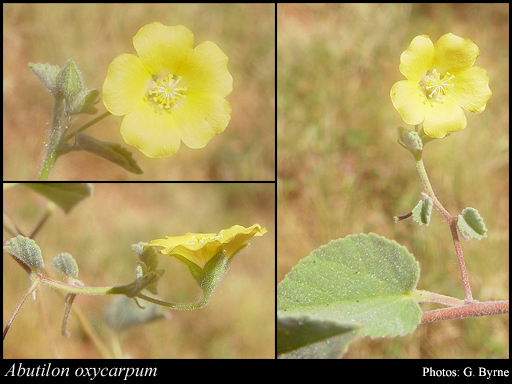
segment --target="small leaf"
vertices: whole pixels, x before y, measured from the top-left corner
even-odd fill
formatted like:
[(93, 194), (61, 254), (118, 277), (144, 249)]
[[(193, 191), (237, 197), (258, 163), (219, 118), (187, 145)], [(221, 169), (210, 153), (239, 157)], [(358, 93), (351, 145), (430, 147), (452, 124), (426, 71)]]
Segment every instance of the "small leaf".
[(137, 164), (133, 157), (132, 153), (117, 143), (101, 141), (85, 134), (79, 133), (76, 137), (76, 142), (74, 150), (85, 150), (95, 154), (115, 164), (116, 164), (129, 171), (136, 174), (142, 174), (143, 172)]
[(487, 237), (487, 229), (482, 218), (477, 210), (473, 208), (469, 207), (463, 210), (462, 214), (458, 215), (457, 227), (463, 238), (467, 240), (472, 239), (476, 239), (480, 240), (483, 238)]
[(278, 358), (282, 359), (301, 358), (340, 358), (346, 351), (351, 341), (356, 337), (360, 330), (360, 326), (342, 325), (329, 321), (316, 320), (306, 317), (296, 317), (278, 316), (277, 329), (277, 350)]
[(29, 267), (32, 271), (42, 269), (44, 268), (44, 261), (42, 257), (41, 251), (38, 245), (33, 240), (23, 236), (19, 235), (7, 241), (3, 248), (6, 252), (10, 254), (20, 261), (20, 262)]
[(79, 270), (76, 262), (74, 258), (68, 253), (61, 253), (55, 257), (51, 263), (52, 267), (59, 271), (63, 273), (68, 277), (76, 279), (78, 276)]
[(413, 220), (420, 225), (424, 224), (428, 226), (430, 221), (433, 205), (433, 201), (429, 196), (424, 199), (418, 202), (418, 203), (412, 211), (413, 215)]
[(91, 183), (23, 183), (21, 184), (41, 194), (57, 204), (67, 213), (79, 202), (83, 199), (92, 195), (93, 187)]
[(29, 63), (28, 66), (54, 96), (58, 95), (60, 91), (57, 80), (59, 74), (61, 70), (59, 66), (54, 65), (50, 65), (49, 63), (44, 64), (40, 63)]

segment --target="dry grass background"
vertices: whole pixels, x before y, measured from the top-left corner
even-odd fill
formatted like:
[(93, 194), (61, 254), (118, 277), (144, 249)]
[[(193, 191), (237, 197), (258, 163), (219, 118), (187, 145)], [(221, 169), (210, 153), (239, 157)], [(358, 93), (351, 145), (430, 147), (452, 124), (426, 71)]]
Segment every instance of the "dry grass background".
[[(172, 184), (95, 183), (93, 197), (83, 201), (67, 215), (58, 208), (35, 239), (42, 251), (48, 276), (63, 280), (48, 264), (59, 252), (69, 252), (76, 260), (80, 270), (79, 278), (88, 286), (122, 285), (133, 281), (136, 257), (131, 250), (131, 244), (188, 232), (216, 232), (236, 224), (247, 226), (258, 223), (269, 230), (264, 236), (253, 238), (250, 245), (233, 259), (228, 272), (213, 294), (211, 301), (206, 307), (191, 311), (169, 311), (171, 318), (128, 329), (121, 334), (122, 352), (133, 358), (273, 358), (275, 353), (275, 187), (272, 183), (214, 184)], [(102, 356), (79, 324), (76, 315), (72, 315), (69, 322), (70, 338), (63, 338), (60, 333), (63, 310), (63, 297), (56, 291), (43, 287), (38, 290), (38, 301), (28, 299), (15, 320), (3, 345), (3, 358), (98, 358)], [(201, 292), (187, 268), (177, 259), (161, 256), (159, 267), (167, 269), (159, 284), (159, 297), (168, 301), (189, 302), (199, 300)], [(29, 234), (46, 206), (48, 200), (23, 187), (18, 186), (5, 192), (3, 211), (13, 219), (24, 233)], [(4, 327), (16, 304), (28, 287), (27, 274), (4, 252), (3, 265), (3, 321)], [(85, 315), (101, 341), (111, 350), (111, 335), (103, 317), (104, 308), (117, 296), (77, 296), (75, 303)], [(38, 302), (43, 302), (44, 314), (40, 310)], [(10, 235), (4, 231), (4, 238), (9, 239)]]
[[(232, 118), (224, 133), (213, 138), (205, 148), (193, 150), (183, 145), (175, 156), (162, 159), (149, 159), (136, 149), (125, 144), (119, 132), (122, 117), (111, 116), (85, 131), (98, 139), (120, 143), (132, 150), (139, 165), (144, 171), (144, 175), (134, 175), (96, 156), (82, 151), (69, 154), (57, 161), (50, 180), (78, 181), (85, 180), (125, 180), (129, 181), (148, 180), (275, 180), (275, 9), (273, 4), (3, 4), (3, 150), (4, 180), (34, 180), (38, 175), (45, 152), (44, 142), (48, 141), (48, 124), (51, 120), (53, 98), (28, 68), (28, 62), (40, 62), (63, 66), (68, 58), (73, 58), (83, 72), (86, 86), (100, 90), (104, 81), (109, 63), (121, 53), (135, 53), (131, 39), (142, 26), (155, 21), (168, 25), (184, 25), (194, 32), (196, 45), (207, 40), (214, 41), (229, 58), (228, 68), (234, 79), (234, 90), (227, 98), (232, 107)], [(79, 115), (74, 126), (78, 127), (95, 117), (88, 115)], [(100, 100), (97, 106), (100, 114), (106, 110)]]
[[(487, 69), (493, 94), (482, 115), (467, 114), (469, 127), (462, 131), (427, 145), (424, 152), (425, 165), (438, 198), (454, 216), (467, 206), (478, 208), (489, 230), (489, 237), (481, 241), (464, 242), (463, 246), (474, 297), (479, 300), (508, 299), (509, 274), (509, 4), (279, 4), (277, 8), (278, 32), (278, 256), (277, 281), (281, 281), (286, 273), (301, 259), (320, 246), (353, 233), (372, 232), (394, 239), (408, 248), (418, 259), (421, 269), (419, 288), (463, 298), (462, 285), (449, 230), (440, 215), (434, 214), (429, 227), (418, 226), (409, 221), (394, 224), (392, 216), (409, 212), (421, 197), (421, 184), (416, 174), (412, 156), (397, 143), (397, 127), (404, 124), (391, 102), (389, 94), (392, 85), (403, 78), (398, 69), (400, 55), (416, 35), (428, 34), (434, 42), (447, 32), (472, 39), (482, 52), (475, 65)], [(419, 326), (415, 332), (403, 338), (389, 339), (360, 339), (349, 348), (346, 358), (507, 358), (509, 354), (509, 331), (508, 314), (473, 319), (449, 321)]]

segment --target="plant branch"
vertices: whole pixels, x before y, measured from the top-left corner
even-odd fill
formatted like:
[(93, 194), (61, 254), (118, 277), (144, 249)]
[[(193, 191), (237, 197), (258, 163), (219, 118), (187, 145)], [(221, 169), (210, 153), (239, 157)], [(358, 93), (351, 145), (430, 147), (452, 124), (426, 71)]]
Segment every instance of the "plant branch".
[(62, 282), (51, 279), (41, 274), (37, 275), (42, 284), (46, 285), (59, 290), (66, 292), (70, 294), (93, 295), (98, 295), (113, 294), (112, 290), (115, 287), (81, 287), (64, 283)]
[(37, 180), (40, 181), (46, 181), (49, 177), (54, 165), (55, 161), (57, 157), (57, 149), (60, 141), (61, 129), (61, 123), (63, 118), (64, 104), (65, 103), (63, 98), (56, 98), (55, 103), (53, 114), (53, 118), (49, 142), (47, 146), (48, 150), (41, 170)]
[(69, 134), (63, 137), (61, 141), (63, 143), (67, 141), (74, 136), (100, 121), (101, 120), (110, 115), (112, 114), (108, 111), (95, 118)]
[(431, 185), (422, 160), (420, 156), (419, 158), (415, 158), (416, 166), (418, 173), (428, 195), (433, 201), (433, 203), (436, 208), (443, 216), (447, 221), (449, 225), (459, 265), (464, 291), (466, 304), (474, 302), (470, 286), (468, 275), (463, 256), (463, 253), (458, 236), (457, 227), (457, 218), (451, 216), (438, 200)]
[[(16, 306), (7, 323), (3, 333), (3, 338), (5, 341), (5, 338), (7, 334), (14, 319), (29, 295), (33, 293), (37, 287), (40, 281), (37, 274), (32, 280), (31, 286), (28, 289), (22, 297)], [(33, 276), (35, 275), (30, 275)]]
[(172, 303), (152, 298), (141, 293), (139, 293), (136, 297), (158, 305), (170, 308), (181, 310), (189, 310), (199, 308), (207, 304), (210, 298), (205, 296), (197, 302), (193, 303)]
[(421, 324), (422, 324), (444, 320), (457, 319), (461, 319), (496, 314), (509, 313), (509, 300), (503, 301), (477, 302), (476, 301), (462, 306), (429, 311), (423, 313), (421, 320)]
[(457, 307), (465, 305), (464, 301), (456, 298), (435, 293), (429, 291), (421, 290), (416, 290), (413, 292), (413, 296), (416, 301), (420, 303), (435, 303), (444, 305), (452, 307)]

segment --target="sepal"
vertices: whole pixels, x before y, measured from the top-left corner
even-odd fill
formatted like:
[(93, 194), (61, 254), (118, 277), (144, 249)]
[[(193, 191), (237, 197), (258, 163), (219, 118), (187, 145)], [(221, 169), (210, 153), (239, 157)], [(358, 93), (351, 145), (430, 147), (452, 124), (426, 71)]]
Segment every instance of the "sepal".
[(220, 252), (211, 259), (205, 265), (201, 274), (197, 280), (200, 286), (204, 293), (205, 298), (209, 297), (216, 287), (220, 282), (228, 270), (229, 260), (225, 252)]

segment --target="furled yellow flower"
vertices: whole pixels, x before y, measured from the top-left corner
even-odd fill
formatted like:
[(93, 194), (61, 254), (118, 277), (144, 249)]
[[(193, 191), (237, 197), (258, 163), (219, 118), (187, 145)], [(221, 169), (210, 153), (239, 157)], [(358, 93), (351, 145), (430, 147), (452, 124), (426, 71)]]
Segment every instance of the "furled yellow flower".
[(395, 83), (391, 89), (391, 98), (394, 106), (407, 124), (417, 125), (423, 122), (423, 130), (430, 138), (441, 138), (449, 133), (459, 131), (466, 127), (467, 121), (462, 108), (470, 112), (477, 113), (483, 112), (492, 93), (488, 86), (489, 80), (487, 73), (482, 67), (472, 67), (480, 53), (479, 49), (471, 40), (449, 33), (442, 36), (434, 45), (428, 36), (422, 35), (415, 37), (409, 46), (401, 55), (399, 70), (407, 79)]
[(228, 58), (215, 43), (208, 41), (202, 43), (194, 48), (194, 37), (192, 32), (184, 26), (165, 26), (157, 21), (141, 28), (133, 39), (133, 44), (139, 56), (131, 54), (121, 54), (109, 66), (107, 76), (103, 85), (103, 101), (108, 111), (114, 115), (124, 116), (121, 126), (121, 133), (126, 143), (136, 147), (148, 157), (166, 157), (174, 154), (179, 150), (181, 140), (190, 148), (203, 148), (212, 137), (223, 132), (228, 124), (231, 116), (231, 106), (225, 98), (232, 90), (233, 79), (227, 68)]
[(254, 236), (261, 236), (268, 231), (257, 223), (247, 228), (239, 225), (232, 226), (228, 229), (222, 230), (218, 233), (188, 233), (182, 236), (168, 237), (151, 241), (147, 246), (164, 247), (158, 253), (171, 255), (183, 260), (183, 258), (193, 263), (201, 268), (203, 268), (207, 262), (220, 252), (225, 252), (227, 258), (229, 259), (247, 244), (244, 244)]

